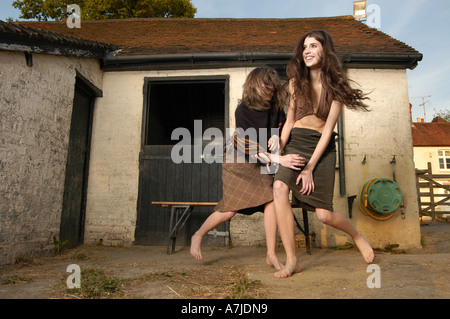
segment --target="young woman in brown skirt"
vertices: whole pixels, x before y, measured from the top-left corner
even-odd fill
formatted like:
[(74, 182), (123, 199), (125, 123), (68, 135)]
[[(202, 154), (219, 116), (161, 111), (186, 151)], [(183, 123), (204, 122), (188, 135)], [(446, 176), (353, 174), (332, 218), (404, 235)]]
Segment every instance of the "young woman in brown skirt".
[[(264, 223), (267, 246), (266, 263), (280, 271), (282, 267), (275, 253), (276, 243), (277, 227), (273, 201), (273, 174), (265, 170), (269, 165), (275, 162), (295, 170), (304, 165), (305, 159), (295, 154), (283, 156), (278, 156), (279, 137), (278, 133), (285, 121), (284, 103), (286, 95), (283, 91), (283, 86), (276, 71), (270, 67), (260, 67), (253, 70), (248, 76), (244, 85), (242, 101), (237, 108), (235, 114), (237, 130), (227, 144), (226, 160), (222, 164), (223, 197), (216, 207), (214, 212), (210, 215), (196, 233), (192, 236), (190, 252), (193, 257), (199, 260), (203, 259), (201, 248), (202, 239), (208, 232), (230, 219), (237, 213), (250, 214), (257, 212), (264, 212)], [(257, 134), (247, 134), (251, 131)]]
[(281, 166), (275, 175), (274, 188), (274, 201), (278, 227), (286, 254), (286, 263), (282, 270), (275, 273), (275, 277), (285, 278), (300, 270), (295, 252), (294, 222), (292, 210), (288, 197), (290, 189), (299, 201), (315, 208), (316, 214), (319, 220), (324, 223), (347, 233), (352, 237), (366, 262), (371, 263), (374, 258), (373, 250), (362, 234), (357, 231), (346, 217), (333, 210), (333, 195), (336, 157), (335, 152), (335, 136), (334, 129), (344, 104), (350, 109), (367, 111), (367, 107), (362, 101), (366, 99), (360, 90), (351, 88), (347, 79), (340, 69), (340, 64), (336, 54), (331, 36), (323, 30), (316, 30), (307, 33), (300, 38), (292, 58), (287, 67), (287, 74), (290, 79), (289, 84), (289, 92), (290, 98), (286, 123), (283, 128), (280, 139), (280, 150), (284, 150), (284, 154), (299, 154), (307, 159), (307, 164), (300, 172)]

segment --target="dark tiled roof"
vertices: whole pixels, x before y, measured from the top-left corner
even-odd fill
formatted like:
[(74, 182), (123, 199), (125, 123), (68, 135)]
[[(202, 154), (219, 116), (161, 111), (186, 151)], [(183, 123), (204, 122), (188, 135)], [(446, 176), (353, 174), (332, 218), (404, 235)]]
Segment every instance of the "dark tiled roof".
[(450, 122), (447, 122), (441, 118), (436, 118), (433, 122), (429, 123), (413, 123), (412, 130), (413, 142), (413, 146), (450, 146)]
[(82, 39), (46, 30), (34, 28), (29, 25), (28, 26), (12, 23), (7, 23), (0, 20), (0, 49), (5, 50), (13, 50), (31, 52), (57, 54), (73, 56), (94, 57), (102, 58), (106, 52), (116, 50), (116, 46), (87, 39)]
[(421, 55), (418, 51), (407, 45), (376, 29), (371, 28), (350, 16), (336, 17), (293, 19), (163, 19), (156, 18), (140, 19), (81, 21), (81, 28), (69, 29), (64, 22), (22, 22), (23, 25), (35, 27), (44, 30), (50, 30), (61, 34), (83, 39), (103, 42), (125, 47), (119, 55), (145, 55), (207, 53), (247, 52), (292, 53), (298, 39), (303, 33), (315, 29), (325, 29), (334, 37), (336, 49), (341, 56), (353, 55)]

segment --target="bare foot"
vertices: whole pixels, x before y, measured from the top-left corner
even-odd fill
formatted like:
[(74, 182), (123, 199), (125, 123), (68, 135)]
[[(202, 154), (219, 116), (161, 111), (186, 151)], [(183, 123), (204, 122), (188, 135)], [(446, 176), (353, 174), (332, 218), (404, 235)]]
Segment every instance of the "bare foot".
[(272, 266), (277, 270), (280, 271), (283, 267), (283, 266), (280, 262), (276, 256), (274, 256), (267, 254), (266, 261), (267, 265)]
[(297, 262), (297, 261), (293, 262), (287, 262), (283, 269), (282, 269), (274, 274), (275, 277), (278, 278), (285, 278), (289, 277), (295, 273), (299, 273), (301, 271), (300, 267)]
[(356, 244), (366, 263), (370, 264), (371, 263), (372, 263), (375, 257), (373, 250), (369, 243), (366, 240), (364, 236), (360, 233), (359, 232), (359, 236), (354, 239)]
[(203, 259), (201, 249), (202, 236), (201, 236), (196, 233), (191, 237), (191, 243), (190, 252), (193, 257), (198, 260), (202, 260)]

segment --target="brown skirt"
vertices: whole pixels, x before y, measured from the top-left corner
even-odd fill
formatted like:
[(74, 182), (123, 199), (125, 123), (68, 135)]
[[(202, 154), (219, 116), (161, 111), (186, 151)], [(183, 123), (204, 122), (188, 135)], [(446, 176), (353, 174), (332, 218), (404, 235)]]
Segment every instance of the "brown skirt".
[[(285, 183), (291, 189), (293, 194), (299, 201), (315, 208), (322, 208), (333, 212), (333, 200), (335, 176), (336, 155), (335, 142), (335, 134), (333, 134), (330, 143), (316, 166), (313, 173), (313, 177), (315, 190), (307, 196), (300, 193), (302, 187), (302, 183), (296, 184), (296, 180), (301, 171), (294, 170), (281, 166), (276, 173), (274, 180), (279, 180)], [(291, 132), (291, 136), (285, 148), (285, 154), (298, 154), (304, 157), (309, 161), (321, 136), (320, 132), (314, 130), (294, 127)]]
[(215, 208), (215, 211), (223, 212), (236, 211), (243, 214), (250, 215), (257, 212), (263, 212), (265, 204), (273, 200), (273, 175), (262, 174), (260, 170), (261, 165), (254, 163), (238, 163), (222, 163), (222, 170), (223, 195), (222, 199)]

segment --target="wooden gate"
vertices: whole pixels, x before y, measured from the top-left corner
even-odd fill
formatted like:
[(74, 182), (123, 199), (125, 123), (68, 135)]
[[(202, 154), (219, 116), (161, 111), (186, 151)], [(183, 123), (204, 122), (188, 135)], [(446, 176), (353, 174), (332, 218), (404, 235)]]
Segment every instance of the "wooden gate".
[(434, 221), (436, 219), (436, 215), (450, 213), (450, 202), (450, 174), (433, 174), (431, 164), (429, 161), (428, 166), (426, 170), (422, 170), (416, 169), (416, 175), (419, 209), (420, 216), (431, 216)]

